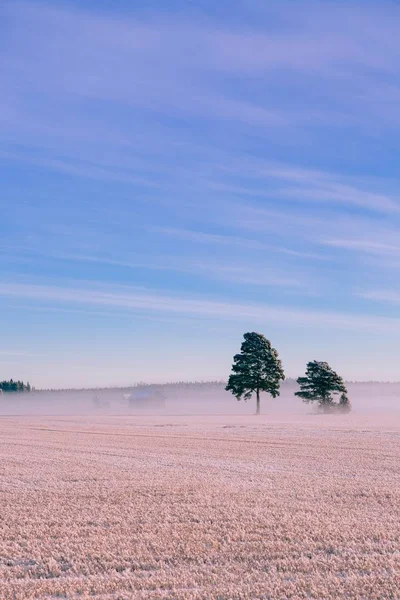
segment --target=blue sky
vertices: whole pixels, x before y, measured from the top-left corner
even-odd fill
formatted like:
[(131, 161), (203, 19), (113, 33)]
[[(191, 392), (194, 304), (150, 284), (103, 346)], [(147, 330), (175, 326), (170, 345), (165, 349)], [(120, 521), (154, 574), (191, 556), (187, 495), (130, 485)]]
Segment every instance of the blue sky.
[(400, 337), (400, 192), (398, 168), (400, 151), (400, 6), (392, 2), (214, 1), (153, 0), (144, 2), (80, 0), (50, 3), (3, 1), (0, 8), (0, 165), (1, 172), (0, 303), (1, 333), (0, 378), (22, 378), (44, 387), (126, 384), (138, 381), (226, 378), (244, 331), (262, 331), (279, 351), (288, 375), (300, 375), (309, 359), (325, 360), (350, 379), (400, 379), (398, 344)]

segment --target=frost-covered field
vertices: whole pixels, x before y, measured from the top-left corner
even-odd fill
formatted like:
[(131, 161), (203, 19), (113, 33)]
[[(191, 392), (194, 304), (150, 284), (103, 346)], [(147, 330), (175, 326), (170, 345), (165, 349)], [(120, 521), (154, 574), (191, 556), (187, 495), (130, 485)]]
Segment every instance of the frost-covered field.
[(0, 514), (1, 524), (0, 563), (0, 599), (7, 600), (42, 598), (153, 599), (277, 599), (296, 598), (335, 599), (339, 598), (378, 599), (400, 598), (400, 417), (381, 418), (362, 416), (275, 416), (251, 417), (106, 417), (102, 418), (42, 417), (4, 417), (0, 419)]

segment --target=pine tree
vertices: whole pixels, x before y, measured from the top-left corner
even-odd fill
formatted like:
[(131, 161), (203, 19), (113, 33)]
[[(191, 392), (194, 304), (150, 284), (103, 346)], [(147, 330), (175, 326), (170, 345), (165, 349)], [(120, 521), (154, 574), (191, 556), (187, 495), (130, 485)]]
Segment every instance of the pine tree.
[(29, 382), (26, 386), (22, 381), (15, 381), (12, 379), (8, 380), (10, 381), (0, 381), (0, 390), (3, 392), (18, 392), (31, 391), (31, 388)]
[(347, 390), (342, 379), (330, 366), (327, 362), (312, 361), (307, 364), (306, 374), (305, 377), (298, 377), (297, 382), (300, 387), (300, 391), (295, 392), (295, 395), (303, 399), (306, 403), (317, 402), (320, 409), (329, 412), (336, 410), (343, 412), (350, 412), (351, 406), (347, 394)]
[(274, 398), (280, 395), (280, 382), (285, 379), (283, 368), (277, 352), (271, 345), (264, 335), (253, 332), (244, 334), (244, 340), (241, 346), (241, 353), (234, 356), (234, 363), (232, 367), (233, 373), (229, 376), (228, 384), (225, 389), (233, 394), (239, 400), (243, 399), (246, 401), (251, 398), (252, 394), (256, 393), (256, 414), (260, 414), (260, 392), (264, 391), (268, 393)]

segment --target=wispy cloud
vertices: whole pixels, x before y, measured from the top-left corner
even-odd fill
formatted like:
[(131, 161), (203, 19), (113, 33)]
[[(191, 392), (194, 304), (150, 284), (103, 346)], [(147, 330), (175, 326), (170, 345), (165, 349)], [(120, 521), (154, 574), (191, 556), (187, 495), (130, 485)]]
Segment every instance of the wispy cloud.
[(310, 311), (256, 304), (246, 304), (207, 300), (194, 297), (186, 298), (164, 295), (162, 293), (146, 292), (127, 287), (121, 287), (116, 291), (111, 291), (98, 284), (88, 287), (68, 287), (45, 285), (10, 283), (0, 283), (0, 296), (26, 299), (53, 304), (80, 304), (90, 306), (104, 306), (149, 312), (193, 315), (210, 319), (225, 319), (238, 321), (272, 323), (276, 322), (299, 326), (316, 326), (326, 328), (340, 328), (354, 330), (363, 330), (384, 331), (388, 333), (400, 331), (400, 319), (343, 313)]
[[(16, 100), (16, 118), (29, 111), (20, 92), (29, 93), (30, 75), (35, 77), (35, 90), (49, 99), (60, 98), (61, 110), (70, 102), (80, 111), (82, 101), (116, 103), (142, 110), (145, 120), (152, 111), (167, 116), (199, 118), (202, 122), (208, 119), (256, 127), (309, 126), (312, 121), (322, 123), (315, 115), (328, 115), (324, 122), (331, 123), (336, 112), (347, 116), (346, 126), (362, 118), (363, 126), (375, 107), (366, 97), (367, 91), (376, 89), (380, 71), (387, 77), (393, 75), (396, 65), (393, 57), (399, 44), (393, 32), (393, 16), (390, 10), (378, 12), (370, 6), (362, 12), (339, 5), (327, 8), (330, 19), (320, 13), (316, 4), (309, 10), (287, 4), (277, 23), (268, 15), (251, 29), (240, 22), (212, 24), (209, 19), (191, 19), (163, 10), (121, 14), (44, 3), (6, 2), (3, 6), (4, 14), (13, 25), (5, 35), (10, 58), (2, 57), (6, 92)], [(335, 102), (316, 103), (315, 87), (322, 82), (327, 88), (327, 95), (336, 89), (342, 92)], [(300, 101), (295, 104), (288, 102), (295, 73), (308, 77), (303, 87), (294, 82)], [(376, 38), (374, 24), (377, 20), (387, 35)], [(236, 79), (236, 86), (222, 84), (227, 77)], [(350, 36), (343, 22), (354, 24)], [(305, 25), (301, 31), (293, 26), (300, 21)], [(54, 105), (48, 121), (57, 109)], [(121, 65), (129, 65), (128, 73)]]
[(330, 246), (374, 255), (393, 256), (400, 256), (400, 245), (394, 245), (381, 242), (364, 239), (360, 240), (350, 239), (328, 239), (323, 241), (324, 244)]
[(73, 161), (65, 159), (51, 158), (41, 158), (19, 153), (5, 152), (0, 151), (0, 160), (15, 161), (38, 166), (53, 171), (75, 176), (103, 181), (120, 182), (136, 185), (155, 187), (160, 186), (153, 180), (130, 174), (119, 167), (105, 167), (98, 164), (82, 163), (82, 161)]
[[(38, 3), (33, 11), (31, 5), (22, 2), (8, 5), (8, 12), (22, 27), (15, 30), (12, 42), (19, 44), (20, 36), (24, 36), (24, 46), (32, 51), (21, 60), (17, 47), (13, 47), (17, 57), (13, 62), (4, 60), (6, 71), (25, 80), (29, 70), (35, 69), (38, 87), (49, 92), (48, 77), (52, 80), (51, 91), (55, 92), (128, 105), (149, 111), (185, 113), (195, 116), (237, 121), (258, 126), (273, 126), (285, 124), (286, 120), (281, 111), (243, 98), (229, 96), (219, 91), (217, 86), (206, 85), (202, 73), (206, 64), (211, 69), (213, 64), (210, 42), (219, 35), (217, 31), (205, 29), (204, 25), (199, 27), (188, 21), (157, 18), (147, 21), (142, 19), (113, 17), (65, 7), (57, 8)], [(127, 77), (121, 69), (121, 63), (131, 65), (131, 76)], [(186, 75), (188, 70), (197, 76), (194, 85), (190, 85)], [(64, 76), (60, 77), (58, 59), (54, 56), (62, 56)], [(46, 38), (41, 37), (41, 32), (51, 26), (52, 33)], [(198, 55), (202, 57), (200, 61), (195, 60)], [(39, 55), (41, 59), (40, 66), (37, 61)], [(50, 46), (53, 53), (47, 53)], [(101, 62), (101, 72), (97, 67)]]
[(305, 258), (309, 258), (326, 261), (327, 257), (316, 253), (309, 253), (291, 249), (284, 247), (276, 246), (255, 240), (227, 235), (215, 234), (199, 231), (183, 229), (160, 227), (149, 227), (148, 229), (153, 232), (166, 235), (185, 240), (202, 244), (211, 245), (233, 246), (233, 247), (264, 251), (275, 252)]
[(380, 290), (371, 290), (359, 292), (358, 296), (368, 300), (392, 304), (400, 304), (400, 291), (386, 290)]
[[(247, 157), (242, 157), (241, 163), (234, 166), (220, 166), (221, 171), (229, 173), (229, 183), (210, 182), (211, 188), (237, 195), (245, 196), (271, 198), (286, 198), (298, 201), (327, 204), (337, 204), (345, 206), (358, 206), (382, 213), (391, 212), (396, 213), (400, 211), (400, 200), (398, 196), (393, 197), (388, 194), (378, 193), (368, 190), (372, 183), (368, 178), (357, 184), (348, 182), (349, 177), (319, 170), (311, 170), (289, 165), (263, 164), (256, 161), (249, 165)], [(247, 177), (247, 185), (239, 185), (232, 184), (238, 174)], [(287, 187), (288, 182), (292, 187)]]
[[(286, 273), (281, 269), (272, 268), (265, 263), (260, 263), (256, 266), (251, 266), (245, 263), (232, 265), (232, 261), (218, 262), (207, 259), (170, 256), (140, 257), (113, 258), (102, 255), (66, 254), (51, 252), (33, 252), (29, 250), (27, 260), (33, 261), (35, 256), (40, 256), (46, 259), (53, 259), (66, 262), (94, 264), (105, 266), (118, 267), (133, 270), (168, 271), (173, 271), (214, 280), (246, 285), (291, 287), (300, 289), (305, 286), (304, 277), (300, 277), (299, 273), (294, 271)], [(308, 281), (308, 288), (302, 291), (308, 294), (312, 293)], [(9, 262), (7, 254), (2, 258)], [(23, 261), (24, 257), (20, 255), (19, 259)]]

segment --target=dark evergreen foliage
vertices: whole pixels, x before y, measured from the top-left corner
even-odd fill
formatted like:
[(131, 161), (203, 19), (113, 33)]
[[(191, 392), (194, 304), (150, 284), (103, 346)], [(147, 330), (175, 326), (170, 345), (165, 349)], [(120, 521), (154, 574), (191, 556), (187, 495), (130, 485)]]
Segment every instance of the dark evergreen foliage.
[(280, 384), (285, 378), (282, 364), (278, 356), (278, 352), (272, 347), (270, 342), (261, 334), (253, 332), (244, 334), (244, 340), (241, 346), (241, 353), (234, 356), (234, 363), (232, 367), (233, 372), (229, 378), (226, 390), (231, 392), (239, 400), (244, 399), (246, 402), (255, 392), (257, 400), (257, 414), (260, 414), (260, 392), (267, 392), (274, 398), (279, 396)]
[(297, 382), (300, 387), (300, 391), (295, 392), (295, 395), (303, 399), (306, 403), (317, 402), (319, 408), (325, 412), (337, 411), (348, 412), (352, 409), (347, 394), (347, 390), (342, 379), (330, 366), (327, 362), (312, 361), (307, 364), (306, 376), (297, 378)]
[(13, 381), (13, 379), (8, 380), (10, 381), (1, 381), (0, 384), (0, 389), (4, 392), (18, 392), (31, 391), (31, 387), (29, 383), (25, 384), (21, 381)]

